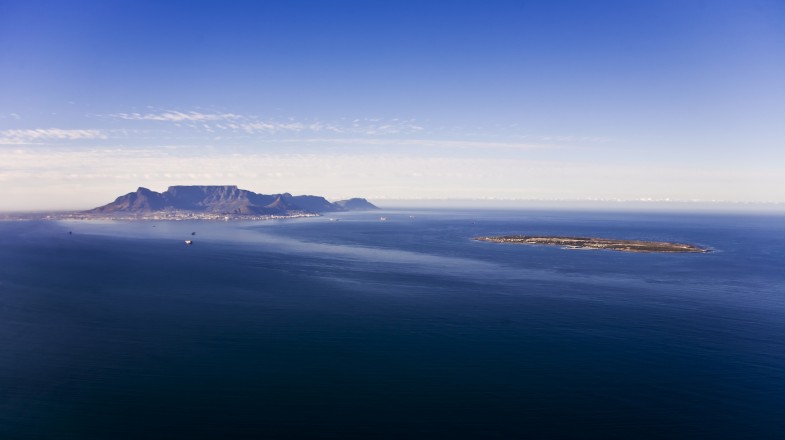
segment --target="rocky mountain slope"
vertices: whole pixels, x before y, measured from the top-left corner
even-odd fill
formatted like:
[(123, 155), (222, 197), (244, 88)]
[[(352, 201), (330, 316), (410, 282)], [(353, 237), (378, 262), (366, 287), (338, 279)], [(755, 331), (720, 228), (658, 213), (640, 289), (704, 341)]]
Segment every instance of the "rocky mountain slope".
[(86, 212), (99, 214), (128, 213), (144, 214), (153, 212), (174, 210), (242, 215), (283, 215), (295, 212), (316, 213), (379, 209), (364, 199), (352, 199), (331, 203), (323, 197), (310, 195), (293, 196), (288, 193), (267, 195), (241, 189), (233, 185), (226, 186), (171, 186), (165, 192), (160, 193), (141, 187), (136, 191), (119, 197), (112, 203), (92, 209)]

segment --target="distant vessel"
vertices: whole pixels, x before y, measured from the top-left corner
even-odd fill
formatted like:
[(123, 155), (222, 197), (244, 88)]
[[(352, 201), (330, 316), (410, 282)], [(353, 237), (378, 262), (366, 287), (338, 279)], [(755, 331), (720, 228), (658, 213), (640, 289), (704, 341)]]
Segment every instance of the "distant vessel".
[(194, 236), (196, 235), (196, 232), (192, 232), (191, 235)]
[(191, 240), (185, 240), (185, 244), (188, 245), (190, 245), (194, 242)]
[(380, 217), (379, 220), (382, 221), (387, 221), (387, 218), (385, 217)]

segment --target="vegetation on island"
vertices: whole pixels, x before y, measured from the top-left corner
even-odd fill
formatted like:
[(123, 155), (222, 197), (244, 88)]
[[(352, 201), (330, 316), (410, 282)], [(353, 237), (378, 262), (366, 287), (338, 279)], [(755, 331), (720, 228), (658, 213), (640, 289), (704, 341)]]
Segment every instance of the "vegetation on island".
[(560, 246), (567, 249), (602, 249), (626, 252), (651, 253), (706, 253), (708, 249), (690, 244), (666, 242), (631, 240), (585, 237), (549, 236), (505, 235), (507, 236), (491, 236), (475, 237), (475, 240), (502, 243)]

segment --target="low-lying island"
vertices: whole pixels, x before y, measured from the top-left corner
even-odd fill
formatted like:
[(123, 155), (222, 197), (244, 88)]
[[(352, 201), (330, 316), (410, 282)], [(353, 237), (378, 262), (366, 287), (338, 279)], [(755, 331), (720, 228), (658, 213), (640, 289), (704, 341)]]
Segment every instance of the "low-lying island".
[(654, 253), (702, 253), (709, 252), (708, 249), (689, 244), (664, 242), (629, 240), (586, 237), (548, 236), (508, 235), (504, 236), (487, 236), (475, 237), (474, 240), (503, 243), (560, 246), (567, 249), (603, 249), (627, 252)]

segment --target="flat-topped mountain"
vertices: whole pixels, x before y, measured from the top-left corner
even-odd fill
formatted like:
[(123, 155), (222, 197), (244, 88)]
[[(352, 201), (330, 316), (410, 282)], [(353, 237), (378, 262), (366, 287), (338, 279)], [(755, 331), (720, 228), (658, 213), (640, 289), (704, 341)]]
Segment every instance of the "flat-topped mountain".
[(378, 208), (364, 199), (352, 199), (332, 203), (320, 196), (307, 195), (293, 196), (288, 193), (267, 195), (241, 189), (233, 185), (225, 186), (170, 186), (165, 192), (160, 193), (141, 187), (135, 191), (119, 197), (113, 202), (86, 212), (97, 214), (144, 214), (162, 211), (189, 211), (205, 213), (243, 215), (285, 215), (293, 213), (315, 213), (377, 209)]

